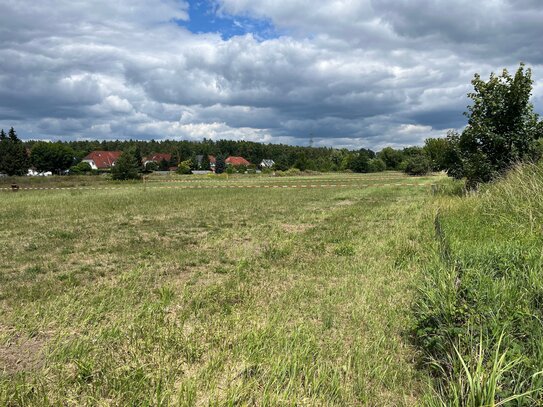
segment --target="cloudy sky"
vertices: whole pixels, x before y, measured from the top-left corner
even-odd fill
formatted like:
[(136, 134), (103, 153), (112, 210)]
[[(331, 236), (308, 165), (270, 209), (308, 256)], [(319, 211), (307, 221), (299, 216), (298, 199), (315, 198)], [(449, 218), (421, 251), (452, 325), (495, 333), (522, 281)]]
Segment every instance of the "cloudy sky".
[(533, 68), (535, 85), (533, 101), (537, 111), (543, 114), (543, 1), (535, 0), (101, 0), (0, 0), (0, 128), (14, 126), (23, 139), (185, 139), (220, 138), (307, 145), (312, 138), (315, 145), (357, 148), (420, 144), (425, 138), (445, 135), (447, 129), (461, 129), (465, 124), (466, 94), (475, 71), (485, 76), (504, 67), (514, 69), (521, 60)]

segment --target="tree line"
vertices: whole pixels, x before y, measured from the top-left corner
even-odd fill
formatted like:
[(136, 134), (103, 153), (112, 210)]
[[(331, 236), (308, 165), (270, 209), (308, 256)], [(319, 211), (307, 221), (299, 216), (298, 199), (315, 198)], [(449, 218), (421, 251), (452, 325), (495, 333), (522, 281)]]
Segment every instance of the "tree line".
[[(284, 171), (293, 168), (303, 171), (351, 171), (360, 173), (399, 170), (412, 175), (423, 175), (431, 171), (445, 171), (452, 177), (466, 179), (469, 187), (493, 180), (517, 162), (539, 159), (543, 150), (543, 125), (530, 102), (533, 84), (530, 70), (522, 64), (513, 76), (506, 69), (499, 75), (492, 74), (486, 82), (477, 73), (472, 82), (474, 89), (468, 96), (472, 101), (466, 113), (468, 124), (461, 133), (451, 131), (443, 138), (428, 138), (422, 147), (415, 146), (399, 149), (387, 147), (378, 152), (363, 148), (357, 151), (324, 147), (307, 147), (228, 140), (178, 141), (171, 140), (155, 141), (128, 140), (102, 141), (72, 141), (51, 143), (40, 141), (21, 141), (12, 127), (7, 136), (2, 129), (0, 136), (0, 173), (11, 175), (25, 175), (30, 165), (40, 172), (50, 171), (59, 174), (69, 171), (74, 174), (89, 172), (91, 167), (80, 161), (93, 150), (123, 151), (122, 167), (128, 165), (131, 178), (146, 170), (166, 169), (172, 166), (178, 166), (181, 173), (188, 173), (192, 170), (209, 168), (208, 155), (217, 156), (218, 172), (225, 170), (223, 161), (228, 156), (241, 156), (256, 166), (264, 159), (271, 159), (275, 162), (274, 170)], [(171, 161), (158, 163), (151, 168), (143, 168), (142, 158), (154, 153), (168, 153), (172, 155)]]

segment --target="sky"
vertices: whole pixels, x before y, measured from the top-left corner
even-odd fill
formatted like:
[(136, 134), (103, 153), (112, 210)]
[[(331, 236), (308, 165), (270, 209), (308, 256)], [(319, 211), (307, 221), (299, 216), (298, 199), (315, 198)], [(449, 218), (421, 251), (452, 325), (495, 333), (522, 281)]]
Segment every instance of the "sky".
[(538, 113), (543, 113), (543, 0), (114, 0), (0, 0), (0, 128), (14, 127), (22, 139), (66, 140), (109, 139), (247, 140), (268, 143), (378, 149), (422, 144), (427, 137), (442, 137), (451, 129), (461, 130), (467, 122), (464, 116), (473, 75), (479, 72), (483, 77), (506, 68), (513, 72), (521, 61), (533, 69), (534, 88), (532, 101)]

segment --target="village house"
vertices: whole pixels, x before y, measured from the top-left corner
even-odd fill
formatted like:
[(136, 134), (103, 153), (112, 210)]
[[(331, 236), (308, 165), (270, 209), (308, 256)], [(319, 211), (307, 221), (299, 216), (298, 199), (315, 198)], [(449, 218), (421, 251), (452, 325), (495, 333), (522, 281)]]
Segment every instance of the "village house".
[(93, 151), (83, 158), (82, 162), (86, 162), (90, 165), (93, 170), (107, 170), (112, 168), (122, 153), (121, 151)]
[(158, 165), (163, 161), (170, 163), (170, 162), (172, 158), (172, 154), (164, 153), (156, 153), (144, 158), (143, 159), (143, 164), (144, 168), (148, 163), (154, 162)]
[(275, 164), (274, 160), (270, 159), (263, 159), (260, 164), (259, 166), (263, 169), (268, 168), (272, 168)]
[(251, 163), (244, 158), (243, 157), (235, 156), (229, 156), (225, 161), (226, 164), (229, 165), (236, 167), (239, 166), (249, 166)]

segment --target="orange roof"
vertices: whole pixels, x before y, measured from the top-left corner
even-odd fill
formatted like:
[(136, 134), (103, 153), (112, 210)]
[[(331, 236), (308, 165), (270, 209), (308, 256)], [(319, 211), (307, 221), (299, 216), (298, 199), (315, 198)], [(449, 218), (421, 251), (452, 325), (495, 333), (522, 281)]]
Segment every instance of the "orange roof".
[(144, 158), (143, 162), (150, 161), (154, 161), (158, 163), (162, 161), (163, 160), (170, 161), (172, 157), (172, 154), (164, 153), (157, 153), (153, 154), (148, 157)]
[(96, 167), (100, 169), (111, 168), (117, 159), (121, 156), (122, 152), (120, 151), (93, 151), (86, 156), (83, 160), (91, 160), (95, 162)]
[(229, 156), (224, 162), (233, 166), (239, 166), (243, 165), (246, 166), (250, 165), (250, 162), (243, 158), (244, 157)]

